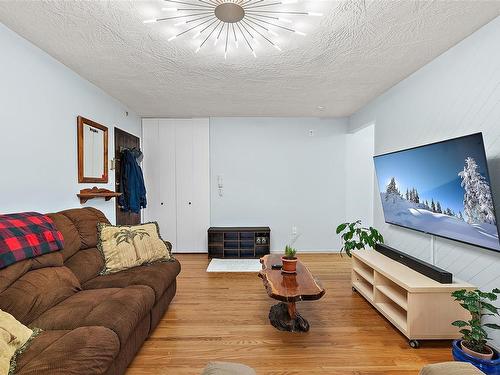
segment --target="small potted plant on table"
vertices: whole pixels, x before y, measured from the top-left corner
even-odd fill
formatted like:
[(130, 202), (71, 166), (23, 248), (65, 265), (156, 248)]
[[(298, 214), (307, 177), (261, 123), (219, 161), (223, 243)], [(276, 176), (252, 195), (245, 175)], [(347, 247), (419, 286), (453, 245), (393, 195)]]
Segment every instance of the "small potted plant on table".
[(500, 375), (500, 361), (498, 352), (487, 345), (488, 335), (484, 328), (485, 327), (492, 329), (500, 329), (499, 325), (492, 323), (482, 323), (483, 316), (499, 316), (498, 309), (487, 301), (497, 301), (497, 294), (500, 294), (500, 290), (496, 288), (489, 292), (483, 292), (479, 290), (467, 291), (465, 289), (455, 291), (451, 294), (461, 305), (465, 309), (470, 313), (471, 319), (467, 321), (461, 320), (454, 321), (452, 325), (461, 328), (460, 332), (463, 336), (461, 340), (455, 340), (453, 343), (452, 353), (455, 360), (471, 363), (482, 371), (489, 375)]
[(289, 273), (295, 273), (296, 271), (296, 267), (297, 261), (296, 254), (297, 250), (291, 246), (287, 245), (285, 248), (285, 255), (281, 257), (282, 262), (283, 266), (282, 268), (282, 272)]

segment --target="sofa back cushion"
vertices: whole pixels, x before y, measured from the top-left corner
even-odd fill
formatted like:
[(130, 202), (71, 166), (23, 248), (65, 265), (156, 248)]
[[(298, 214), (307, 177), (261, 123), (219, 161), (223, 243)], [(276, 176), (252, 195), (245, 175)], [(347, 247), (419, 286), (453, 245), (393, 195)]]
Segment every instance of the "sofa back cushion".
[(67, 261), (65, 262), (65, 266), (69, 268), (75, 275), (80, 282), (82, 284), (98, 276), (103, 268), (104, 266), (104, 261), (101, 253), (98, 249), (94, 247), (95, 248), (85, 249), (79, 251)]
[(71, 209), (48, 215), (52, 218), (58, 230), (62, 232), (65, 240), (65, 244), (64, 248), (61, 252), (64, 260), (64, 265), (70, 269), (81, 283), (83, 283), (97, 276), (104, 266), (103, 257), (96, 248), (98, 240), (97, 225), (101, 223), (109, 224), (109, 222), (102, 212), (94, 208), (86, 207), (87, 208)]
[(35, 270), (47, 267), (59, 267), (63, 266), (63, 260), (61, 252), (48, 254), (35, 258), (22, 261), (14, 264), (4, 269), (0, 270), (0, 293), (1, 293), (11, 286), (14, 282), (27, 273), (32, 270)]
[(62, 255), (64, 261), (69, 258), (73, 255), (80, 249), (81, 243), (80, 236), (78, 231), (76, 227), (70, 219), (62, 213), (50, 213), (52, 214), (47, 214), (53, 221), (57, 229), (62, 233), (64, 240), (64, 244), (63, 248), (60, 252)]
[(97, 223), (110, 223), (102, 212), (92, 207), (86, 207), (86, 208), (66, 210), (59, 212), (69, 218), (77, 229), (80, 239), (80, 249), (84, 249), (96, 247), (98, 239), (97, 230)]
[(47, 267), (29, 271), (24, 274), (16, 280), (5, 290), (0, 295), (0, 309), (5, 311), (12, 315), (22, 323), (28, 325), (46, 311), (77, 292), (81, 289), (80, 283), (72, 272), (66, 267), (63, 266), (59, 267)]
[(65, 243), (62, 253), (65, 262), (80, 250), (96, 247), (98, 238), (97, 233), (97, 223), (110, 223), (102, 212), (92, 207), (85, 207), (87, 208), (71, 209), (47, 215), (54, 221), (56, 227), (63, 235)]

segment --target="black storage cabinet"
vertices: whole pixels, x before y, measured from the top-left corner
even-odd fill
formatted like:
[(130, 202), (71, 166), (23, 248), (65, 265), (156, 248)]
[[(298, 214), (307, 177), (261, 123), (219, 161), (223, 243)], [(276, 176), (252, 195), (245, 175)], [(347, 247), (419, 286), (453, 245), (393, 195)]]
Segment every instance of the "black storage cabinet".
[(208, 229), (208, 258), (259, 258), (270, 253), (270, 227), (212, 227)]

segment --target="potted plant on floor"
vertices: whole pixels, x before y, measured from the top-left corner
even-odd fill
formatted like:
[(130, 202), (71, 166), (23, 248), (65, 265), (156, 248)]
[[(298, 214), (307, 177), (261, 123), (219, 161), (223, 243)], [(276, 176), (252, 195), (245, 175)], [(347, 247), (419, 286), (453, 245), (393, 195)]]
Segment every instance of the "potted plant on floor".
[(462, 339), (453, 341), (452, 353), (455, 360), (460, 361), (469, 362), (487, 374), (492, 375), (500, 375), (500, 359), (497, 351), (487, 345), (488, 335), (484, 327), (492, 329), (500, 329), (499, 325), (492, 323), (482, 323), (483, 316), (499, 316), (498, 309), (487, 301), (497, 301), (497, 294), (500, 294), (500, 289), (495, 288), (490, 292), (484, 292), (479, 290), (467, 291), (465, 289), (455, 291), (451, 294), (460, 305), (470, 313), (471, 319), (467, 321), (461, 320), (454, 321), (451, 325), (461, 328)]
[(336, 230), (336, 234), (341, 234), (343, 245), (340, 252), (345, 251), (348, 256), (352, 257), (351, 251), (357, 249), (364, 249), (367, 245), (371, 248), (374, 248), (377, 243), (384, 243), (384, 239), (377, 229), (371, 227), (367, 228), (362, 226), (360, 219), (351, 223), (343, 223), (338, 226)]
[(297, 250), (291, 246), (287, 245), (285, 248), (285, 255), (281, 257), (282, 263), (282, 272), (289, 273), (295, 273), (296, 271), (296, 267), (297, 261), (296, 254)]

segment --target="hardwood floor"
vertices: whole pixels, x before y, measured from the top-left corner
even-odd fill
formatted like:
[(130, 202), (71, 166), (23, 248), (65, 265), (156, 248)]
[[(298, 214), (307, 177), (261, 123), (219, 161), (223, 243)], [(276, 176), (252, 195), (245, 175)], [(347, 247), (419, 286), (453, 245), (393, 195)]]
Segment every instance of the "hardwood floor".
[(317, 301), (297, 303), (298, 310), (311, 324), (310, 332), (304, 334), (281, 332), (272, 327), (268, 320), (268, 313), (271, 306), (277, 302), (267, 296), (260, 278), (255, 274), (218, 274), (204, 272), (209, 262), (205, 254), (176, 255), (182, 265), (182, 271), (179, 277), (177, 294), (162, 321), (142, 348), (129, 368), (127, 375), (177, 375), (200, 374), (206, 363), (213, 360), (241, 362), (255, 368), (258, 374), (274, 375), (283, 374), (319, 374), (346, 375), (351, 374), (402, 375), (417, 374), (422, 366), (429, 363), (451, 360), (450, 341), (423, 342), (421, 349), (409, 349), (406, 338), (401, 334), (360, 296), (350, 290), (350, 260), (337, 254), (301, 254), (300, 258), (321, 281), (326, 290), (325, 296)]

